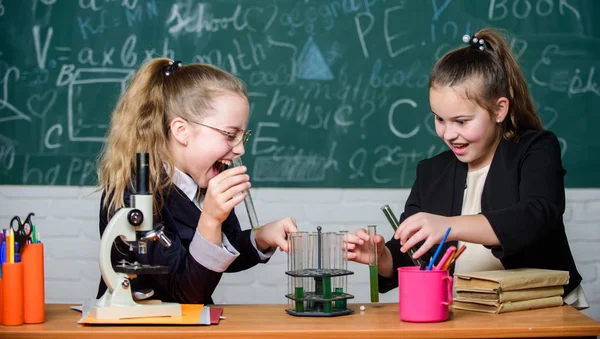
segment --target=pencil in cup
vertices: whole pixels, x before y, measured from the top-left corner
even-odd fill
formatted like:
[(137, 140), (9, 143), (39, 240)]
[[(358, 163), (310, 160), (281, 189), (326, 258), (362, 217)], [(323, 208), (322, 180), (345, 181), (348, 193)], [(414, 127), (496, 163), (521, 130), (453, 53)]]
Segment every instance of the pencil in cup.
[(22, 255), (22, 262), (24, 266), (23, 275), (25, 284), (24, 305), (24, 323), (29, 324), (43, 323), (45, 320), (45, 297), (44, 262), (44, 252), (43, 243), (29, 244), (24, 247)]
[(13, 263), (5, 262), (2, 266), (3, 277), (2, 288), (2, 292), (3, 296), (2, 301), (3, 325), (22, 325), (24, 322), (23, 300), (24, 294), (23, 262)]
[(445, 242), (451, 230), (451, 227), (449, 227), (446, 231), (431, 260), (429, 264), (426, 269), (427, 270), (431, 270), (436, 261)]
[(456, 246), (449, 246), (441, 260), (439, 261), (438, 265), (434, 267), (434, 270), (446, 270), (456, 250)]
[(442, 270), (448, 270), (456, 253), (456, 249), (453, 245), (452, 247), (454, 247), (453, 251), (449, 257), (447, 261), (446, 261), (441, 269)]

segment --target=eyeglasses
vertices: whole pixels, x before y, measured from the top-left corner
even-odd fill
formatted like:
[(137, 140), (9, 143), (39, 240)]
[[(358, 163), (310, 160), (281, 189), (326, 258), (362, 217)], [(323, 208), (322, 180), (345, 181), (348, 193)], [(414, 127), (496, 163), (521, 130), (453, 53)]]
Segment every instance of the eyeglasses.
[(215, 127), (201, 123), (191, 121), (194, 123), (206, 127), (210, 128), (221, 133), (227, 137), (228, 141), (228, 145), (233, 148), (240, 144), (242, 141), (244, 146), (249, 139), (251, 135), (251, 130), (246, 131), (238, 129), (237, 128), (235, 133), (234, 133)]

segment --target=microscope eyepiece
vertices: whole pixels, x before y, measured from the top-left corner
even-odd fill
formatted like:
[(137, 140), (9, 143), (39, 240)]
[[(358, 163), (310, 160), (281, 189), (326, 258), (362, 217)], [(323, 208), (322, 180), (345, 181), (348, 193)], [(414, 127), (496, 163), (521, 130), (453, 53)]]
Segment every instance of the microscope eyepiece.
[(144, 195), (149, 194), (149, 154), (145, 152), (143, 153), (137, 153), (136, 159), (137, 163), (137, 176), (136, 181), (137, 187), (136, 194)]

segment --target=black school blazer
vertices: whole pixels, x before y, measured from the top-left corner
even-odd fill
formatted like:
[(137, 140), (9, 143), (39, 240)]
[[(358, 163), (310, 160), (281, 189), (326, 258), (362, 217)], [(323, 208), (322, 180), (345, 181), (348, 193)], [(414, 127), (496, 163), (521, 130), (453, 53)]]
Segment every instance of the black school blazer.
[[(581, 283), (582, 278), (578, 272), (567, 240), (563, 218), (565, 203), (564, 176), (566, 172), (562, 167), (560, 146), (557, 138), (552, 132), (527, 130), (522, 134), (518, 143), (502, 139), (495, 153), (485, 182), (481, 200), (482, 213), (489, 221), (500, 242), (499, 246), (490, 247), (492, 254), (501, 261), (505, 269), (524, 268), (534, 268), (570, 271), (570, 282), (565, 288), (565, 296)], [(422, 161), (417, 166), (417, 176), (405, 206), (405, 210), (401, 217), (401, 221), (418, 212), (425, 212), (445, 216), (461, 216), (463, 197), (468, 169), (467, 164), (460, 162), (450, 150), (433, 157)], [(398, 286), (398, 274), (396, 268), (413, 264), (407, 254), (400, 253), (400, 241), (392, 239), (386, 243), (392, 254), (394, 267), (394, 276), (390, 278), (380, 277), (380, 292), (386, 292)], [(450, 241), (445, 247), (457, 244)], [(434, 250), (430, 250), (425, 259), (429, 257)]]

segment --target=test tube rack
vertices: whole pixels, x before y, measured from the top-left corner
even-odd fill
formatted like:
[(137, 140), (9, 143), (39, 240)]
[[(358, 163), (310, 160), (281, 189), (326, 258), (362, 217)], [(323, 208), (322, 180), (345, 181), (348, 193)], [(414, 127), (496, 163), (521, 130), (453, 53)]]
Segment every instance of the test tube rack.
[(296, 316), (327, 317), (352, 314), (354, 310), (347, 308), (347, 300), (355, 297), (346, 291), (347, 285), (347, 276), (354, 273), (347, 269), (348, 265), (347, 258), (343, 244), (343, 239), (347, 232), (321, 232), (320, 225), (315, 232), (299, 232), (291, 233), (288, 237), (289, 250), (288, 261), (288, 271), (284, 272), (288, 275), (288, 297), (290, 307), (286, 309), (286, 313)]

